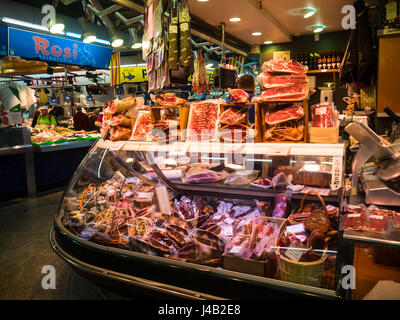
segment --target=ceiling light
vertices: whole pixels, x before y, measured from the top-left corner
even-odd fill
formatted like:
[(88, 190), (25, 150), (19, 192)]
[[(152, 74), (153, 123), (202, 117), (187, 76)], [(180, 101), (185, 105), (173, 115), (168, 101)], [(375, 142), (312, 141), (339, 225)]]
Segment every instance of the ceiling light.
[(260, 36), (263, 34), (260, 32), (253, 32), (252, 35), (255, 36)]
[(51, 21), (50, 19), (49, 26), (49, 31), (52, 33), (60, 33), (64, 31), (65, 27), (65, 25), (62, 19), (58, 18), (56, 18), (55, 21)]
[(322, 31), (327, 27), (323, 25), (315, 25), (310, 28), (312, 29), (314, 33), (318, 33)]
[(304, 8), (302, 11), (303, 17), (307, 19), (308, 18), (312, 16), (316, 13), (317, 10), (315, 8), (309, 7), (308, 8)]
[(208, 2), (210, 0), (196, 0), (199, 2)]
[(206, 65), (206, 68), (209, 69), (213, 68), (213, 63), (210, 63)]
[(90, 43), (95, 42), (97, 38), (96, 39), (96, 35), (92, 32), (87, 32), (83, 34), (81, 38), (84, 43)]
[(237, 22), (241, 21), (241, 18), (239, 17), (233, 17), (228, 20), (232, 22)]
[(134, 28), (129, 28), (129, 32), (131, 37), (132, 43), (131, 48), (134, 49), (140, 49), (142, 46), (142, 41), (140, 40), (136, 31)]
[(124, 41), (120, 36), (116, 35), (112, 36), (111, 40), (111, 44), (113, 48), (119, 47), (123, 45)]
[(264, 44), (271, 44), (274, 42), (270, 40), (266, 40), (268, 41), (264, 41)]

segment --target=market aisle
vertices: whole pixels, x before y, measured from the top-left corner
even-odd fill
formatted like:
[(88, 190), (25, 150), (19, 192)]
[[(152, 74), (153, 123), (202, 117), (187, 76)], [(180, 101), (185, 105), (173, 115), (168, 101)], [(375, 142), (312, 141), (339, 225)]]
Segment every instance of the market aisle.
[[(54, 216), (63, 192), (56, 192), (34, 198), (22, 198), (0, 204), (0, 299), (113, 299), (121, 297), (99, 288), (76, 273), (63, 261), (52, 250), (48, 239)], [(44, 265), (51, 265), (55, 267), (56, 273), (56, 290), (46, 290), (42, 288), (41, 283), (43, 276), (41, 270)]]

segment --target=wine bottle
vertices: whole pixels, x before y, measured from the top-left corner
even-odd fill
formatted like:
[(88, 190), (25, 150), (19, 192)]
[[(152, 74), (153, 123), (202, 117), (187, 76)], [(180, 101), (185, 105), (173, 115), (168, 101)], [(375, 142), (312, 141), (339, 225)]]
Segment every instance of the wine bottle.
[(335, 67), (338, 69), (340, 68), (341, 60), (341, 51), (337, 51), (335, 59), (336, 63)]
[(322, 69), (326, 69), (327, 65), (327, 53), (325, 52), (323, 52), (322, 63)]
[(318, 67), (318, 63), (319, 55), (316, 51), (314, 54), (314, 63), (313, 68), (314, 70), (318, 70), (319, 69)]
[(327, 69), (331, 69), (331, 63), (332, 61), (331, 52), (329, 49), (327, 56)]
[(309, 55), (309, 65), (308, 63), (309, 70), (313, 70), (314, 64), (314, 54), (311, 52)]
[(322, 68), (322, 52), (320, 52), (318, 56), (318, 69), (321, 70)]

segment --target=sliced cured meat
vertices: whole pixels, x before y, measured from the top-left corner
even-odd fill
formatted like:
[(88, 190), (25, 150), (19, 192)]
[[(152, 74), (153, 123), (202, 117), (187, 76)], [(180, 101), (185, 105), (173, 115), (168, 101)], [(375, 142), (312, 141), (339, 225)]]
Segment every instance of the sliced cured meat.
[(253, 98), (252, 102), (262, 101), (263, 102), (267, 102), (290, 101), (298, 101), (303, 100), (308, 98), (310, 92), (309, 88), (307, 84), (297, 84), (295, 85), (287, 86), (283, 87), (271, 88), (266, 90), (261, 93), (261, 95)]
[(117, 99), (116, 99), (109, 102), (107, 112), (113, 114), (120, 113), (128, 110), (135, 107), (136, 105), (136, 98), (134, 97), (129, 97), (121, 100)]
[(265, 140), (268, 141), (283, 141), (287, 140), (292, 141), (298, 141), (303, 139), (304, 133), (304, 126), (303, 124), (299, 124), (290, 126), (287, 126), (283, 124), (278, 124), (268, 129), (265, 133)]
[(113, 127), (112, 127), (110, 131), (110, 140), (115, 141), (128, 140), (132, 132), (133, 131), (129, 128), (128, 128), (117, 126)]
[(138, 114), (132, 134), (130, 140), (140, 141), (141, 140), (148, 140), (152, 129), (153, 129), (150, 113), (149, 111), (142, 111), (138, 113)]
[(301, 74), (279, 75), (274, 75), (270, 73), (266, 72), (265, 72), (260, 75), (260, 79), (262, 83), (264, 89), (274, 88), (275, 87), (290, 86), (290, 85), (306, 83), (308, 82), (307, 77), (305, 74)]
[(244, 125), (238, 124), (232, 124), (221, 128), (219, 132), (222, 139), (228, 141), (232, 141), (243, 142), (252, 138), (254, 138), (255, 134), (255, 130), (248, 127)]
[(236, 123), (246, 117), (246, 113), (241, 112), (241, 110), (236, 110), (232, 108), (229, 108), (221, 114), (220, 118), (220, 122), (228, 125)]
[(188, 124), (188, 140), (191, 141), (195, 140), (200, 141), (200, 139), (206, 139), (208, 140), (213, 138), (216, 132), (218, 121), (220, 100), (207, 100), (199, 102), (191, 103), (190, 109), (190, 114)]
[(188, 104), (188, 101), (184, 99), (178, 97), (171, 93), (167, 93), (165, 94), (159, 94), (155, 95), (151, 94), (150, 96), (152, 101), (157, 104), (163, 106), (173, 106), (177, 105)]
[(235, 102), (239, 103), (243, 103), (248, 102), (249, 96), (246, 92), (240, 89), (229, 89), (229, 97)]
[(268, 112), (265, 116), (265, 122), (270, 125), (274, 125), (288, 121), (302, 118), (304, 115), (304, 111), (301, 105), (294, 104), (279, 110), (272, 112)]
[(287, 61), (279, 60), (269, 60), (269, 61), (263, 63), (262, 69), (263, 71), (272, 72), (294, 73), (298, 74), (302, 74), (307, 72), (308, 71), (308, 67), (302, 65), (298, 62), (294, 60)]

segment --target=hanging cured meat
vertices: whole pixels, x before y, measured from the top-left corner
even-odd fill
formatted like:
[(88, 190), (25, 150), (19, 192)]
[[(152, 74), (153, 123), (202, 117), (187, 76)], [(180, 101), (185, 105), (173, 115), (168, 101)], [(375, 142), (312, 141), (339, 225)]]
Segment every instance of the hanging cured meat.
[(196, 59), (194, 63), (194, 70), (192, 83), (193, 91), (197, 93), (198, 95), (202, 93), (206, 94), (209, 93), (209, 81), (208, 74), (206, 70), (206, 65), (201, 51), (198, 51), (198, 54)]
[(132, 119), (128, 117), (125, 115), (120, 114), (113, 117), (110, 121), (110, 125), (113, 126), (121, 126), (131, 128), (132, 123)]
[(179, 57), (179, 62), (180, 66), (188, 69), (191, 74), (193, 71), (193, 54), (191, 41), (190, 20), (189, 6), (186, 0), (180, 0), (178, 4), (179, 22), (179, 38), (180, 42), (179, 44), (180, 48)]
[(133, 131), (129, 128), (122, 127), (118, 126), (114, 127), (112, 127), (110, 131), (110, 140), (115, 141), (128, 140), (132, 132)]
[(218, 100), (206, 100), (199, 102), (191, 103), (190, 108), (191, 108), (190, 113), (188, 125), (189, 132), (188, 133), (188, 140), (200, 141), (200, 139), (207, 139), (214, 138), (216, 131), (218, 123), (219, 109), (219, 105), (224, 101)]
[(168, 41), (169, 45), (168, 52), (168, 66), (169, 70), (178, 70), (179, 50), (179, 43), (178, 28), (179, 26), (178, 3), (176, 0), (172, 0), (171, 3), (170, 19), (169, 32), (169, 37)]
[(249, 96), (246, 92), (240, 89), (229, 89), (229, 97), (235, 102), (239, 103), (243, 103), (248, 102)]
[(239, 108), (239, 110), (235, 110), (234, 108), (229, 108), (221, 114), (220, 118), (220, 122), (228, 125), (236, 123), (246, 117), (246, 112), (242, 112)]
[(265, 115), (265, 122), (270, 125), (274, 125), (288, 121), (302, 118), (304, 116), (304, 112), (303, 108), (299, 105), (295, 104), (293, 104), (277, 111), (269, 112)]

